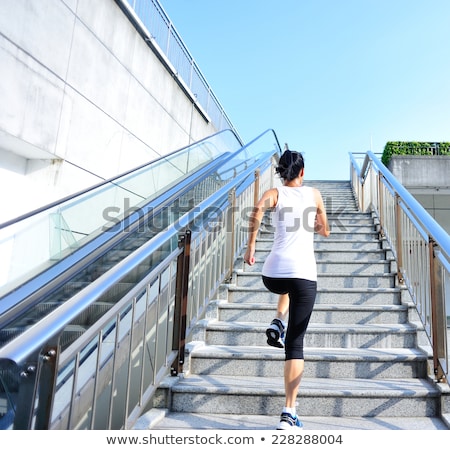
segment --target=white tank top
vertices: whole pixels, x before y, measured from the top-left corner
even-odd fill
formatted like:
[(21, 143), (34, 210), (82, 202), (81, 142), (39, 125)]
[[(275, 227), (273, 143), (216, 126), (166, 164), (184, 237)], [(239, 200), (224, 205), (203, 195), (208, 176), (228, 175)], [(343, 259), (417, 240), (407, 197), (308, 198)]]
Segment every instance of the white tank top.
[(272, 220), (275, 230), (273, 246), (263, 266), (262, 272), (264, 276), (276, 278), (298, 278), (317, 281), (317, 271), (314, 250), (314, 225), (317, 208), (313, 188), (305, 186), (297, 187), (282, 186), (278, 188), (278, 200), (272, 216)]

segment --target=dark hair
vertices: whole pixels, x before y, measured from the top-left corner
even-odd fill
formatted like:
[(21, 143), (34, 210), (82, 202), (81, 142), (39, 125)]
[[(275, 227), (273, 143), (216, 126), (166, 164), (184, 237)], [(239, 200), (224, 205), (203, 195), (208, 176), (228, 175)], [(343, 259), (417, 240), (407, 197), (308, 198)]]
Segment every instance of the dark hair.
[(298, 152), (292, 151), (287, 148), (280, 158), (278, 165), (275, 170), (279, 174), (281, 178), (288, 181), (292, 181), (293, 179), (297, 178), (301, 171), (304, 167), (304, 160), (302, 154)]

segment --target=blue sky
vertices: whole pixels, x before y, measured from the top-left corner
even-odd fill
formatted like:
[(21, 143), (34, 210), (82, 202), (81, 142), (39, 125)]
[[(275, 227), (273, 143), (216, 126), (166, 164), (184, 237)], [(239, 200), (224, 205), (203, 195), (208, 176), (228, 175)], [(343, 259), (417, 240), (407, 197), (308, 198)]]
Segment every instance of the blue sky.
[(304, 152), (306, 165), (306, 179), (349, 179), (349, 152), (382, 151), (387, 141), (395, 140), (430, 141), (450, 141), (450, 0), (281, 0), (277, 2), (266, 0), (159, 0), (243, 140), (247, 142), (269, 128), (274, 129), (281, 144), (288, 142), (291, 149)]

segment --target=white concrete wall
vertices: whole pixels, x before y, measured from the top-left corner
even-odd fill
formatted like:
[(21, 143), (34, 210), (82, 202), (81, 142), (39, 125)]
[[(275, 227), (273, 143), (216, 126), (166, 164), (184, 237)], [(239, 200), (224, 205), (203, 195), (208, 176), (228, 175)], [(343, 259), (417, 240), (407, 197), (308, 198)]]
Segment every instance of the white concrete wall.
[(192, 99), (187, 96), (113, 0), (0, 0), (0, 223), (9, 219), (123, 172), (214, 133), (215, 129), (194, 106)]
[(411, 193), (429, 213), (444, 229), (448, 233), (450, 233), (450, 189), (442, 190), (415, 190), (414, 188), (410, 189)]
[(423, 156), (421, 155), (393, 155), (388, 166), (390, 170), (405, 187), (426, 188), (450, 188), (450, 183), (449, 175), (450, 173), (450, 156), (444, 155)]

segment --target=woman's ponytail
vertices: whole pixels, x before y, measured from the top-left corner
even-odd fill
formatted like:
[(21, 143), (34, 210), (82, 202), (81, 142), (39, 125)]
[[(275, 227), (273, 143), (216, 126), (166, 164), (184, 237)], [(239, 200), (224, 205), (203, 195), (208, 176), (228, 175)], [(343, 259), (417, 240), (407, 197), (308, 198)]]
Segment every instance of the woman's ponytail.
[(298, 152), (293, 151), (286, 149), (280, 158), (276, 171), (280, 176), (283, 179), (287, 181), (291, 181), (296, 178), (297, 178), (301, 171), (304, 167), (304, 163), (303, 156)]

